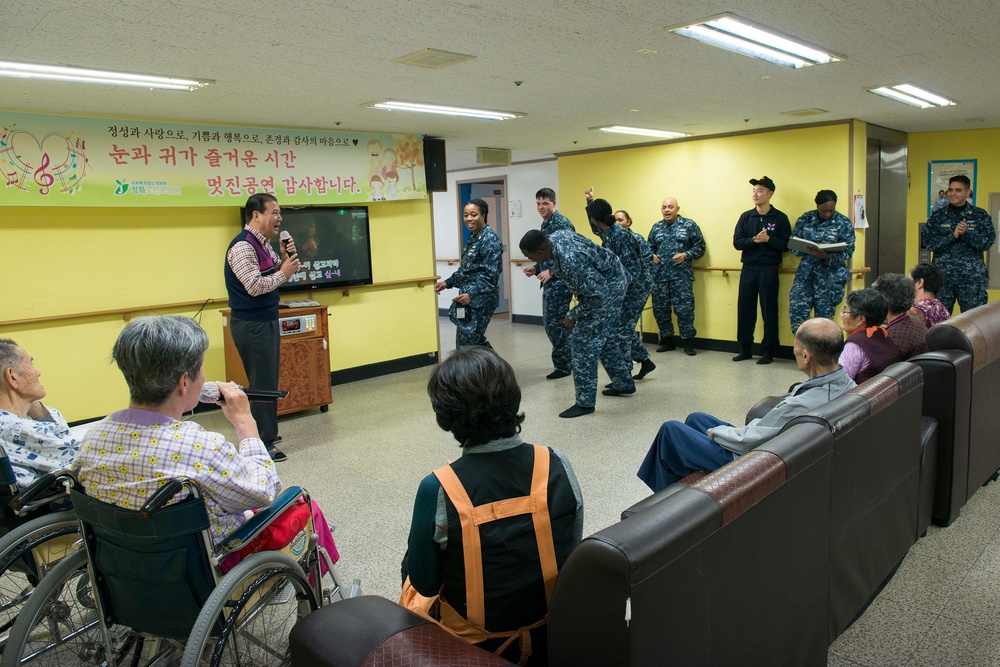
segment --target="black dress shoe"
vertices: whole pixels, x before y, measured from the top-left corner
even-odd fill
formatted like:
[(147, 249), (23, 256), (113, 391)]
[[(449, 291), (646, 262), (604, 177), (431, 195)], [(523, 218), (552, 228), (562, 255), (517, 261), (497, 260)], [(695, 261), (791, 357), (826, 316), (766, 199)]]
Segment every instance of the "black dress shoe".
[(559, 379), (567, 377), (572, 374), (569, 372), (556, 369), (544, 377), (550, 380), (555, 379)]
[(756, 361), (757, 365), (764, 365), (771, 364), (773, 360), (772, 356), (770, 354), (766, 354)]
[(619, 389), (612, 388), (606, 389), (602, 391), (602, 394), (606, 396), (617, 396), (633, 394), (636, 390), (635, 387), (628, 389), (619, 390)]
[(636, 380), (642, 379), (656, 368), (656, 365), (649, 358), (641, 362), (640, 370), (637, 374), (632, 377)]
[(732, 358), (732, 361), (737, 362), (748, 360), (752, 358), (752, 353), (745, 351)]
[(573, 406), (564, 411), (559, 414), (559, 417), (564, 418), (573, 418), (594, 413), (595, 409), (594, 407), (584, 407), (574, 404)]
[(684, 349), (686, 356), (696, 356), (697, 354), (691, 342), (686, 339), (683, 344)]

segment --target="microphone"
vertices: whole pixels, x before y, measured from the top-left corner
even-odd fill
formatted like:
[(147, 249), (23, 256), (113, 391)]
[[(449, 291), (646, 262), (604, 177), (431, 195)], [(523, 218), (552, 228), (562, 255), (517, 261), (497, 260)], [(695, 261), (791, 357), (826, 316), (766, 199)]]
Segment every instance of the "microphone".
[[(239, 389), (245, 393), (248, 399), (252, 402), (275, 402), (287, 396), (288, 392), (280, 390), (269, 390), (247, 389), (237, 385)], [(216, 382), (209, 381), (205, 382), (199, 396), (199, 402), (211, 404), (216, 404), (224, 400), (218, 387)]]
[(292, 240), (291, 234), (286, 230), (282, 230), (279, 235), (279, 238), (283, 247), (287, 254), (289, 245)]

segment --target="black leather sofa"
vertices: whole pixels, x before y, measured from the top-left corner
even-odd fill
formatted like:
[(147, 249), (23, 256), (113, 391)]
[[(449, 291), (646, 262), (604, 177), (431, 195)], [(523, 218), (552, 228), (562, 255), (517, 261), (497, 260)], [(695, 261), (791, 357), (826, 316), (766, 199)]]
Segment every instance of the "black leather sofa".
[[(700, 479), (664, 489), (623, 512), (623, 520), (582, 540), (562, 568), (553, 594), (548, 628), (549, 665), (688, 665), (825, 664), (829, 644), (862, 612), (930, 521), (935, 475), (935, 421), (922, 419), (923, 375), (919, 366), (903, 362), (809, 415), (797, 418), (767, 444)], [(292, 664), (346, 666), (386, 664), (372, 658), (381, 647), (379, 637), (394, 638), (397, 628), (389, 609), (399, 608), (387, 599), (363, 603), (387, 608), (387, 614), (376, 614), (376, 634), (353, 641), (349, 660), (334, 656)], [(292, 646), (308, 647), (352, 626), (352, 600), (319, 610), (308, 618), (313, 630), (293, 633)], [(423, 664), (410, 653), (412, 661), (391, 664)]]

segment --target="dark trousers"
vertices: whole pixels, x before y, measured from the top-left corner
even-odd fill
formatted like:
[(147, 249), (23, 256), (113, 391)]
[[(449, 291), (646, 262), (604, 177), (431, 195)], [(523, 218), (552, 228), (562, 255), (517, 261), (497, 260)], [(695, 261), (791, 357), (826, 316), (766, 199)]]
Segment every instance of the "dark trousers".
[[(233, 340), (244, 366), (250, 387), (255, 389), (278, 390), (280, 354), (278, 321), (248, 321), (230, 317), (230, 329)], [(272, 443), (278, 436), (277, 403), (273, 402), (251, 402), (251, 412), (257, 424), (261, 440), (267, 444)]]
[(697, 412), (689, 415), (684, 423), (669, 420), (662, 425), (637, 473), (638, 477), (656, 493), (693, 472), (701, 470), (711, 472), (735, 459), (736, 455), (720, 446), (706, 434), (707, 430), (722, 425), (732, 425), (705, 413)]
[(757, 310), (758, 296), (764, 327), (763, 345), (772, 353), (777, 350), (779, 343), (778, 320), (778, 265), (756, 266), (743, 264), (739, 283), (737, 340), (742, 348), (749, 350), (753, 342), (757, 318)]

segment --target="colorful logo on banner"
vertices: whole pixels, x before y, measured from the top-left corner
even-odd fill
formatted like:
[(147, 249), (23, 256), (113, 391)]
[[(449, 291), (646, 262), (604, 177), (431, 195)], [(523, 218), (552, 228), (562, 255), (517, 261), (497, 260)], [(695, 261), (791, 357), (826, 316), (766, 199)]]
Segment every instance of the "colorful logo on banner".
[(242, 205), (248, 196), (260, 192), (274, 193), (283, 205), (363, 202), (426, 197), (422, 135), (373, 134), (215, 126), (197, 124), (72, 117), (0, 112), (0, 205), (139, 206), (171, 206)]

